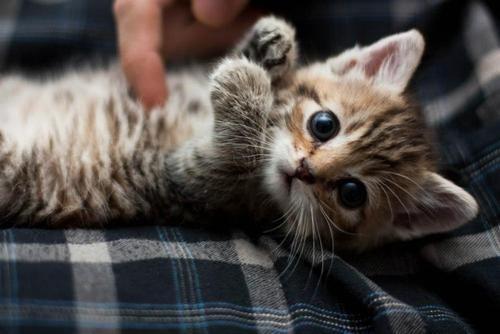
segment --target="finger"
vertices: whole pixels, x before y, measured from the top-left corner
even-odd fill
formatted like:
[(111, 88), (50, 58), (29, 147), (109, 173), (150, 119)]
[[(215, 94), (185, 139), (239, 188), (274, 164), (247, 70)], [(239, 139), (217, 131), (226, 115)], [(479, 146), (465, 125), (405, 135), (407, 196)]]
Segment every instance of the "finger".
[(221, 27), (233, 21), (243, 10), (248, 5), (248, 0), (192, 0), (191, 7), (192, 5), (192, 13), (198, 21), (206, 25), (214, 27)]
[(144, 105), (148, 109), (164, 103), (167, 97), (167, 89), (165, 81), (165, 70), (161, 55), (161, 48), (162, 40), (161, 36), (162, 22), (162, 1), (151, 1), (117, 0), (114, 7), (118, 30), (118, 37), (120, 60), (126, 77), (137, 97)]
[(138, 56), (133, 56), (131, 60), (124, 60), (122, 62), (126, 77), (136, 97), (147, 110), (151, 109), (155, 107), (164, 105), (168, 96), (166, 81), (165, 67), (162, 58), (155, 52), (143, 52)]
[[(164, 53), (168, 58), (173, 60), (191, 56), (210, 56), (221, 52), (233, 46), (241, 37), (254, 23), (258, 18), (260, 13), (253, 10), (247, 9), (240, 17), (224, 27), (215, 28), (207, 26), (199, 22), (192, 22), (189, 24), (184, 24), (181, 29), (180, 26), (184, 23), (177, 21), (178, 15), (174, 12), (166, 14), (164, 22), (164, 36), (165, 40), (163, 46)], [(176, 34), (169, 34), (168, 31), (176, 31)], [(170, 15), (176, 16), (170, 18)]]

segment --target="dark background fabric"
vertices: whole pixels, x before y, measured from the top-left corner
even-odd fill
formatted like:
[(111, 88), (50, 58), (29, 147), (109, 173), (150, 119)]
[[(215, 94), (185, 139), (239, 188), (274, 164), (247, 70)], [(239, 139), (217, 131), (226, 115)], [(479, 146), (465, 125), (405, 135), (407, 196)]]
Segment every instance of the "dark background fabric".
[[(247, 333), (264, 332), (329, 333), (333, 332), (442, 333), (495, 332), (496, 317), (500, 312), (500, 58), (499, 4), (495, 1), (406, 0), (316, 1), (261, 1), (255, 3), (287, 18), (296, 25), (304, 62), (334, 54), (357, 43), (368, 44), (383, 36), (415, 27), (425, 35), (427, 48), (411, 89), (422, 104), (427, 123), (435, 130), (442, 173), (468, 190), (480, 203), (480, 214), (474, 221), (453, 232), (404, 243), (397, 243), (361, 255), (325, 252), (309, 247), (303, 259), (297, 261), (289, 257), (287, 244), (269, 235), (252, 235), (227, 228), (216, 230), (150, 225), (104, 230), (67, 230), (5, 229), (0, 232), (0, 333), (133, 332)], [(3, 70), (42, 71), (57, 69), (66, 61), (85, 61), (91, 58), (109, 59), (115, 56), (116, 47), (110, 1), (5, 1), (0, 4), (0, 61)]]

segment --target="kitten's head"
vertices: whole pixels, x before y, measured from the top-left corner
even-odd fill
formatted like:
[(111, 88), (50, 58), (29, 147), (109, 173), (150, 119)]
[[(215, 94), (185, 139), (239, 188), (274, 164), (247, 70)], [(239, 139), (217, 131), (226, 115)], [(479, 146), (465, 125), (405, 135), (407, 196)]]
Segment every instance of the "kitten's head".
[(419, 32), (414, 30), (385, 38), (368, 47), (356, 47), (326, 61), (300, 69), (294, 76), (292, 87), (278, 94), (276, 108), (283, 117), (281, 124), (274, 129), (270, 141), (270, 157), (265, 166), (265, 186), (283, 209), (288, 220), (285, 226), (296, 234), (330, 240), (332, 232), (336, 242), (345, 247), (363, 249), (387, 240), (407, 239), (450, 230), (472, 219), (479, 211), (475, 199), (464, 190), (436, 173), (425, 129), (416, 108), (403, 93), (421, 59), (424, 47), (424, 40)]

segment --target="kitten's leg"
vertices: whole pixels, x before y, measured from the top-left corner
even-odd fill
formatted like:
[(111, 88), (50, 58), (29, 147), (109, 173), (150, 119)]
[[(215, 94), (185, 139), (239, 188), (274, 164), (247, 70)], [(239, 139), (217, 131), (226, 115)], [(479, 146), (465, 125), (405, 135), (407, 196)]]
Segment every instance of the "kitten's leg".
[(263, 152), (268, 115), (273, 103), (273, 96), (271, 86), (271, 79), (267, 72), (260, 66), (246, 59), (226, 59), (216, 70), (212, 76), (211, 98), (214, 109), (214, 142), (219, 158), (241, 168), (255, 168)]
[(259, 20), (244, 38), (238, 45), (235, 50), (235, 55), (243, 55), (252, 61), (260, 65), (268, 71), (274, 83), (285, 79), (290, 72), (295, 66), (297, 55), (297, 45), (295, 39), (295, 29), (283, 20), (272, 16), (268, 16)]
[[(247, 59), (225, 59), (212, 75), (211, 98), (214, 110), (214, 127), (213, 132), (185, 144), (168, 157), (166, 163), (167, 171), (163, 174), (167, 176), (169, 192), (173, 197), (164, 201), (168, 203), (179, 203), (184, 208), (178, 212), (208, 212), (212, 210), (239, 211), (231, 209), (247, 206), (252, 199), (257, 197), (256, 191), (250, 192), (252, 182), (255, 182), (255, 172), (263, 153), (263, 141), (268, 113), (274, 101), (271, 89), (271, 80), (268, 74), (263, 68)], [(186, 209), (189, 202), (196, 210)], [(185, 216), (185, 220), (192, 220)]]

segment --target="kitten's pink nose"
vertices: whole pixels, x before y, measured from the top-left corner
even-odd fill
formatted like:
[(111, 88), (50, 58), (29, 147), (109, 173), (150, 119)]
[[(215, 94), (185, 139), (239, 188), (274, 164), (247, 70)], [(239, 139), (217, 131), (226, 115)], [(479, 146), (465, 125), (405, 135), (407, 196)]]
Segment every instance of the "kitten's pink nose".
[(315, 178), (311, 168), (310, 167), (306, 159), (302, 158), (299, 166), (296, 170), (294, 177), (298, 178), (300, 180), (305, 183), (310, 184), (316, 183), (315, 182)]

